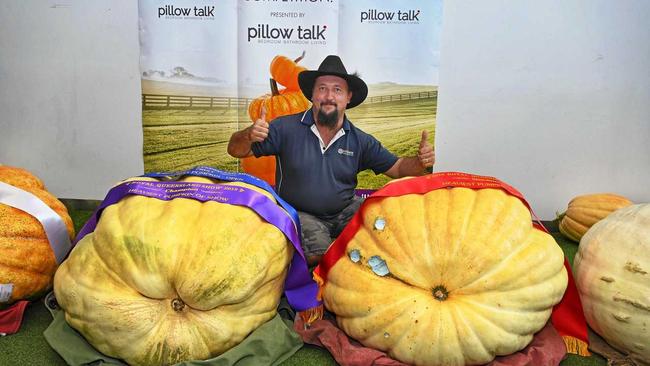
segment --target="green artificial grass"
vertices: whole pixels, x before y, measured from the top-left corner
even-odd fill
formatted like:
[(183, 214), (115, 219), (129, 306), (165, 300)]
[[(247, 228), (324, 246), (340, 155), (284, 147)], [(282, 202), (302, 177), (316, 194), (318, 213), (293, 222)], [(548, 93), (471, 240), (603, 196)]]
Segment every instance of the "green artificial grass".
[(281, 364), (281, 366), (308, 366), (312, 365), (317, 366), (330, 366), (337, 365), (336, 361), (333, 358), (327, 351), (319, 347), (307, 344), (305, 344), (302, 348), (291, 357)]
[(573, 265), (574, 259), (579, 247), (577, 243), (567, 238), (559, 232), (559, 224), (558, 220), (544, 222), (544, 226), (550, 233), (554, 238), (563, 251), (570, 264)]
[(52, 317), (41, 301), (30, 303), (26, 310), (24, 320), (18, 333), (8, 336), (0, 337), (0, 365), (26, 365), (46, 365), (50, 366), (66, 365), (66, 362), (55, 352), (50, 347), (43, 336), (43, 332), (52, 321)]
[(75, 233), (79, 233), (79, 232), (88, 219), (90, 218), (93, 213), (93, 211), (87, 210), (69, 210), (70, 217), (72, 218), (74, 224), (75, 232)]
[[(52, 350), (43, 337), (43, 332), (51, 322), (52, 318), (49, 312), (40, 300), (32, 303), (28, 306), (23, 323), (19, 332), (13, 335), (0, 338), (0, 365), (33, 365), (62, 366), (67, 364), (56, 352)], [(280, 365), (284, 366), (338, 365), (325, 349), (305, 344), (298, 352)], [(546, 222), (545, 224), (564, 252), (571, 264), (578, 249), (578, 244), (563, 237), (557, 230), (557, 222)], [(594, 354), (590, 357), (583, 357), (570, 354), (561, 362), (560, 366), (604, 366), (608, 363), (603, 357)], [(91, 215), (93, 211), (70, 209), (69, 211), (75, 225), (75, 231), (78, 232)]]

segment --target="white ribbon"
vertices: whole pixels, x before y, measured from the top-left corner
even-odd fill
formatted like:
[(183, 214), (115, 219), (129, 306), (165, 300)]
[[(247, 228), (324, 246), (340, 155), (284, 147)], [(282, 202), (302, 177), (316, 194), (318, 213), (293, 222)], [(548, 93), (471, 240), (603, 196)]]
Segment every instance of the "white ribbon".
[[(23, 190), (0, 181), (0, 203), (19, 209), (29, 214), (37, 219), (42, 225), (46, 233), (47, 237), (56, 259), (57, 264), (61, 263), (71, 249), (71, 244), (68, 231), (63, 221), (59, 215), (36, 196)], [(4, 226), (8, 223), (2, 223)]]

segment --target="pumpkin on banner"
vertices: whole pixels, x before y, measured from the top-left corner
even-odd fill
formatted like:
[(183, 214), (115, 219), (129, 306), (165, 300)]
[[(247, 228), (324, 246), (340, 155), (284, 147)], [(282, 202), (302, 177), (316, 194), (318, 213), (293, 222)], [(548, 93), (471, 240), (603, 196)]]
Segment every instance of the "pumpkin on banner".
[[(322, 281), (321, 293), (325, 306), (336, 315), (337, 324), (346, 334), (368, 347), (386, 352), (394, 359), (414, 365), (477, 365), (489, 362), (499, 355), (508, 355), (523, 349), (549, 320), (554, 305), (559, 303), (567, 287), (568, 275), (564, 265), (564, 254), (551, 235), (532, 226), (530, 210), (520, 199), (494, 187), (491, 180), (472, 175), (471, 187), (451, 187), (429, 188), (434, 179), (457, 181), (458, 174), (457, 175), (409, 178), (389, 183), (379, 192), (388, 196), (369, 197), (351, 223), (329, 249), (314, 274)], [(395, 197), (383, 192), (399, 192)]]
[(578, 196), (572, 199), (569, 203), (566, 212), (562, 214), (559, 226), (559, 230), (563, 235), (572, 240), (578, 242), (591, 226), (598, 222), (617, 209), (631, 205), (634, 203), (622, 196), (616, 194), (606, 193), (601, 193), (597, 194), (590, 194)]
[[(26, 212), (14, 207), (0, 203), (0, 286), (0, 290), (11, 287), (11, 291), (2, 291), (5, 295), (0, 297), (0, 307), (25, 299), (33, 299), (42, 295), (52, 287), (52, 281), (57, 265), (55, 256), (43, 226), (40, 221)], [(41, 180), (28, 171), (22, 168), (0, 165), (0, 181), (34, 195), (53, 210), (62, 219), (71, 240), (74, 236), (74, 226), (66, 208), (59, 200), (48, 191)]]
[(576, 284), (580, 293), (587, 322), (593, 330), (605, 339), (610, 345), (627, 354), (640, 364), (650, 364), (650, 204), (645, 203), (624, 207), (614, 212), (591, 227), (582, 238), (574, 263), (576, 278)]
[(307, 69), (304, 67), (297, 64), (306, 56), (304, 50), (299, 57), (293, 60), (283, 55), (278, 55), (273, 58), (270, 65), (270, 73), (272, 78), (282, 85), (286, 87), (287, 90), (292, 91), (301, 91), (298, 82), (298, 74)]
[(251, 121), (255, 121), (261, 117), (263, 107), (266, 112), (265, 118), (267, 122), (271, 122), (275, 118), (296, 113), (301, 112), (308, 108), (310, 103), (300, 91), (291, 91), (287, 89), (279, 90), (275, 80), (270, 79), (270, 84), (271, 92), (253, 100), (249, 106), (248, 111)]
[[(291, 91), (284, 89), (280, 91), (275, 80), (270, 79), (271, 94), (267, 94), (253, 100), (250, 104), (248, 109), (249, 117), (253, 122), (260, 118), (264, 108), (266, 121), (270, 123), (274, 118), (301, 112), (305, 110), (309, 107), (310, 103), (304, 96), (301, 91)], [(273, 186), (275, 183), (275, 157), (271, 156), (263, 156), (258, 158), (252, 156), (241, 159), (243, 171), (264, 180)]]
[[(95, 230), (82, 238), (56, 273), (54, 284), (56, 299), (64, 312), (66, 321), (100, 352), (109, 356), (119, 358), (133, 365), (171, 365), (182, 361), (208, 359), (221, 354), (239, 343), (252, 331), (275, 316), (294, 249), (279, 228), (266, 221), (249, 207), (213, 201), (204, 202), (188, 198), (165, 200), (138, 195), (129, 195), (103, 209)], [(204, 183), (208, 186), (222, 185), (221, 189), (237, 191), (240, 186), (261, 193), (274, 202), (273, 197), (263, 189), (241, 182), (222, 182), (203, 177), (185, 176), (179, 182)], [(134, 178), (138, 181), (157, 181), (152, 178)]]

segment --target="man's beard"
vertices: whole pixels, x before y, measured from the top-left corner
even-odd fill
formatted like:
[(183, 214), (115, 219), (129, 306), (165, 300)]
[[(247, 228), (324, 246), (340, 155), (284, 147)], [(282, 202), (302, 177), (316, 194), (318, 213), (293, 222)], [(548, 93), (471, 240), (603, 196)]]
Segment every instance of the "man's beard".
[(321, 125), (330, 129), (335, 128), (339, 118), (339, 112), (337, 106), (335, 106), (335, 109), (328, 113), (323, 110), (323, 106), (322, 104), (318, 111), (318, 117), (317, 122)]

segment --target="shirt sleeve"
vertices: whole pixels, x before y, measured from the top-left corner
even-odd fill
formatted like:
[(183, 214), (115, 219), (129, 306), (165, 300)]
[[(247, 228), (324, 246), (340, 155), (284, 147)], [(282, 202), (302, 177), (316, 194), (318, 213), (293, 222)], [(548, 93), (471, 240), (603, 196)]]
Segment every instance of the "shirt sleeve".
[(280, 121), (276, 121), (269, 124), (269, 133), (267, 137), (264, 141), (260, 142), (256, 142), (251, 145), (251, 149), (255, 157), (265, 156), (272, 155), (279, 155), (281, 142), (281, 125)]
[(363, 134), (363, 144), (364, 148), (363, 153), (360, 170), (372, 169), (375, 174), (380, 174), (385, 172), (393, 166), (398, 159), (398, 157), (383, 147), (381, 143), (374, 137), (368, 134)]

